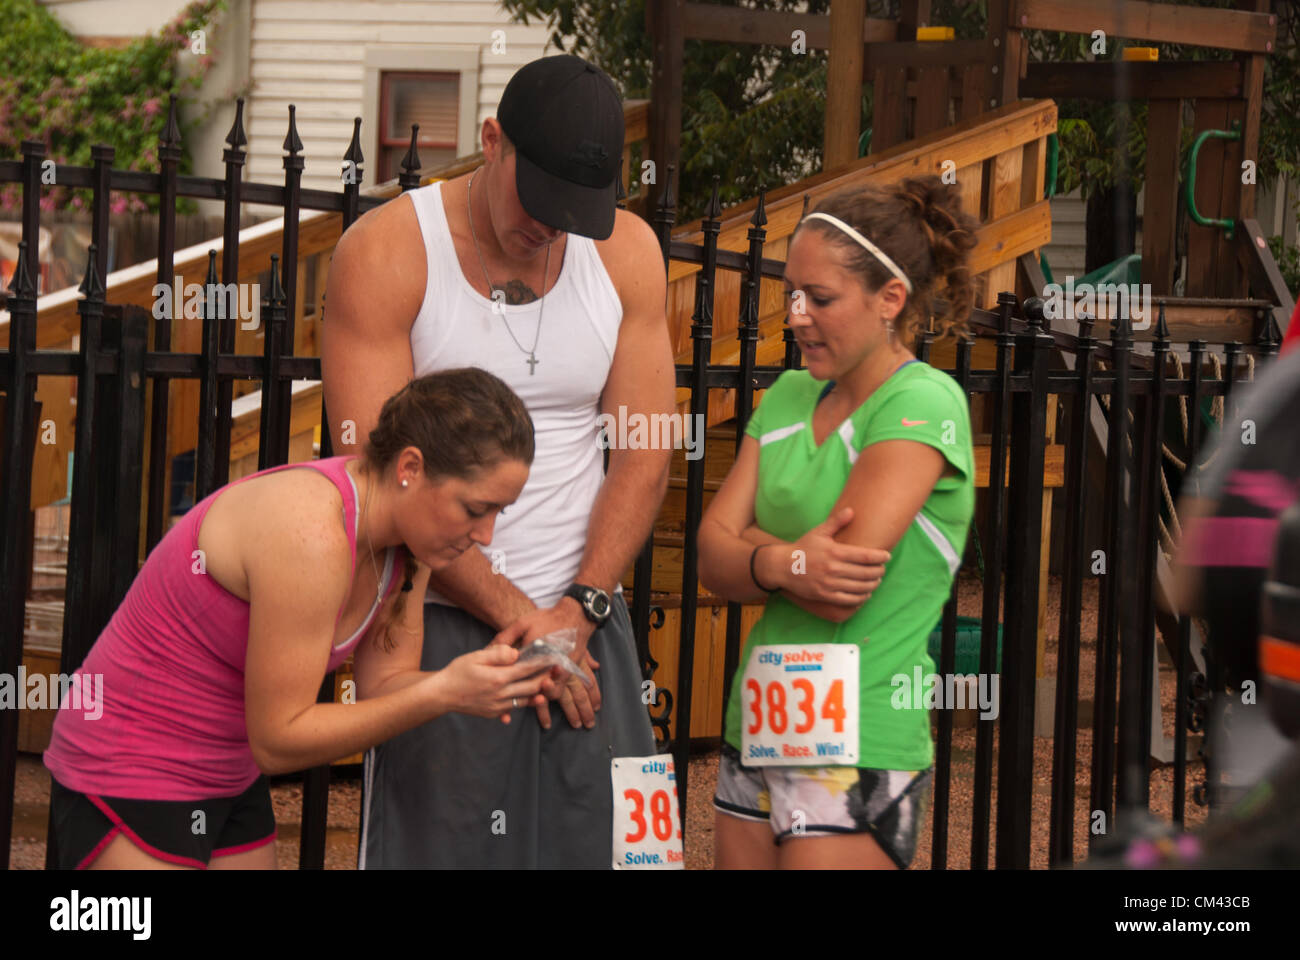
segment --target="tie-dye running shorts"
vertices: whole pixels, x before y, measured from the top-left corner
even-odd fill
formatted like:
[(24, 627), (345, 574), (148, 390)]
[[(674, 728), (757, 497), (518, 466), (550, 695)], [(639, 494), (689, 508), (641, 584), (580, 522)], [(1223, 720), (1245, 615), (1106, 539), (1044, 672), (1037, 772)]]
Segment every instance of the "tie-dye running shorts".
[(900, 869), (906, 869), (914, 857), (918, 833), (930, 792), (933, 768), (920, 771), (901, 771), (848, 767), (777, 766), (743, 767), (738, 750), (723, 743), (714, 806), (718, 811), (744, 819), (770, 822), (776, 844), (788, 837), (869, 833)]

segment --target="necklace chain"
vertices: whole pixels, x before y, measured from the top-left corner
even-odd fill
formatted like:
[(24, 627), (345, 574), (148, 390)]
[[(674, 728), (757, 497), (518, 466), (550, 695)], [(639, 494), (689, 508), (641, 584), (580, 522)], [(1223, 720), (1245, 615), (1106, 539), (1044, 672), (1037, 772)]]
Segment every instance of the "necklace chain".
[[(538, 362), (535, 353), (540, 337), (540, 332), (544, 311), (544, 300), (549, 270), (549, 262), (552, 244), (548, 243), (543, 278), (542, 293), (539, 299), (539, 313), (534, 343), (531, 349), (525, 349), (515, 335), (503, 310), (501, 315), (510, 336), (520, 351), (526, 353), (531, 375), (535, 374), (535, 367)], [(472, 209), (470, 201), (470, 193), (477, 171), (471, 175), (467, 188), (467, 214), (476, 251), (490, 295), (495, 289), (488, 275), (477, 238), (472, 216)], [(500, 305), (494, 298), (494, 305)]]
[(368, 509), (371, 498), (373, 483), (373, 479), (367, 478), (367, 488), (363, 512), (363, 522), (366, 527), (367, 540), (372, 568), (375, 574), (376, 584), (376, 601), (382, 597), (382, 585), (374, 552), (371, 531), (368, 522)]

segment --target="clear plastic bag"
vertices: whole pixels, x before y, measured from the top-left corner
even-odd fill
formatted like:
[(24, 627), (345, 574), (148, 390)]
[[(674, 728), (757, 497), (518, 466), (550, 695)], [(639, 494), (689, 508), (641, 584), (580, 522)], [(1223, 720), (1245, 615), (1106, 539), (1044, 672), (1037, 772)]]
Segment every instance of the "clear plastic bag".
[(577, 628), (565, 628), (536, 639), (522, 648), (518, 661), (535, 660), (550, 666), (558, 666), (568, 673), (578, 678), (587, 686), (591, 686), (592, 681), (585, 672), (574, 663), (570, 656), (576, 648)]

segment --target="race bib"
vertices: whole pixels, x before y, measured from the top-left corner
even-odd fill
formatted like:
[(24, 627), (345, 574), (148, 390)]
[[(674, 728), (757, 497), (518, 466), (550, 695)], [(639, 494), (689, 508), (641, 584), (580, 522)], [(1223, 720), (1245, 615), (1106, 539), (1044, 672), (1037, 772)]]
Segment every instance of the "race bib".
[(663, 755), (615, 758), (610, 762), (614, 804), (613, 831), (613, 869), (685, 869), (673, 756)]
[(850, 644), (812, 644), (804, 645), (760, 645), (753, 649), (742, 683), (742, 763), (747, 766), (773, 765), (854, 766), (858, 759), (859, 729), (858, 709), (860, 656), (857, 646)]

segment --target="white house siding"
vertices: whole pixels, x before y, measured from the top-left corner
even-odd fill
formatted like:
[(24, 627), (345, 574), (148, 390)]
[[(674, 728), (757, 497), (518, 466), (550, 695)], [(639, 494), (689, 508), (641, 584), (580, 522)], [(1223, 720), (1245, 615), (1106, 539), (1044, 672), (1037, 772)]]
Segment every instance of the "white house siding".
[[(471, 126), (462, 118), (457, 155), (471, 154), (479, 148), (478, 131), (483, 119), (494, 114), (505, 85), (519, 66), (546, 54), (547, 28), (543, 23), (511, 24), (497, 0), (407, 0), (400, 2), (341, 0), (253, 0), (250, 51), (251, 91), (246, 122), (249, 155), (246, 178), (271, 184), (283, 180), (283, 148), (290, 102), (294, 104), (305, 160), (303, 186), (311, 188), (338, 190), (342, 159), (351, 138), (353, 117), (363, 116), (361, 150), (368, 160), (376, 160), (377, 118), (368, 115), (367, 59), (373, 63), (397, 52), (409, 58), (400, 68), (411, 69), (410, 57), (416, 57), (420, 69), (448, 69), (457, 62), (470, 61), (477, 70), (476, 88), (470, 101), (478, 111)], [(493, 31), (504, 33), (505, 51), (493, 53)], [(371, 185), (374, 176), (365, 172), (363, 185)]]

